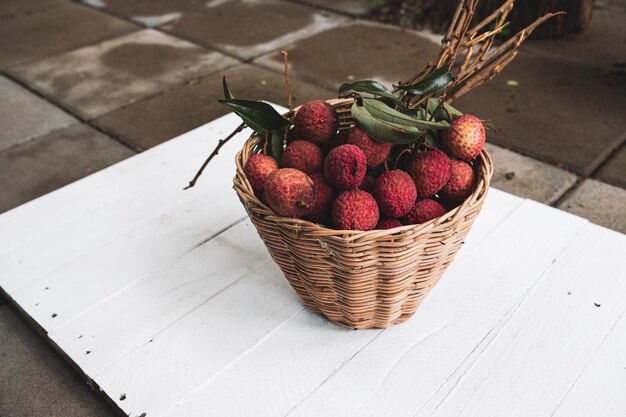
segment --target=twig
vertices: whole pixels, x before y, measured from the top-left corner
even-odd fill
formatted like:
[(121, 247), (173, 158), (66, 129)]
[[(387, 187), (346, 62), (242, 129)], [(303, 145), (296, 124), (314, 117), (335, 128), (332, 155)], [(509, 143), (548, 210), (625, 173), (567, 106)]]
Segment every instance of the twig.
[(288, 106), (290, 113), (292, 110), (292, 95), (290, 79), (289, 75), (288, 52), (284, 50), (279, 51), (283, 55), (284, 65), (285, 80), (287, 88), (288, 96)]
[(224, 139), (220, 139), (217, 146), (205, 161), (199, 170), (194, 177), (184, 189), (186, 190), (194, 186), (206, 167), (212, 159), (216, 156), (223, 145), (225, 144), (237, 134), (243, 130), (246, 126), (245, 123), (242, 123), (230, 134)]

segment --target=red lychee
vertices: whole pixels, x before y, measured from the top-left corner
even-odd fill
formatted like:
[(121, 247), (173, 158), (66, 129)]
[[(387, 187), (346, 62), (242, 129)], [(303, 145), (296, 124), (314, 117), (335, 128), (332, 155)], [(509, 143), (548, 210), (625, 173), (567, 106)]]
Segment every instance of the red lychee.
[(415, 184), (418, 197), (430, 197), (437, 193), (447, 182), (450, 176), (450, 160), (446, 154), (438, 149), (430, 149), (426, 151), (416, 153), (409, 162), (406, 170), (413, 180)]
[(455, 160), (451, 160), (451, 173), (450, 178), (444, 187), (439, 192), (440, 197), (448, 203), (457, 204), (464, 200), (472, 191), (474, 187), (475, 179), (474, 171), (470, 165), (463, 161)]
[(415, 204), (411, 209), (407, 215), (402, 218), (403, 222), (406, 224), (420, 224), (441, 216), (445, 214), (446, 210), (443, 206), (433, 199), (426, 198), (417, 200)]
[(384, 230), (393, 228), (400, 227), (403, 225), (398, 219), (386, 217), (387, 218), (382, 218), (378, 223), (376, 227), (376, 229)]
[(358, 146), (365, 153), (367, 160), (367, 167), (374, 167), (383, 163), (389, 154), (391, 149), (391, 143), (381, 142), (372, 138), (359, 128), (355, 126), (350, 131), (348, 135), (348, 143)]
[(278, 162), (273, 158), (263, 154), (253, 154), (248, 160), (244, 167), (244, 172), (253, 189), (257, 194), (262, 192), (264, 189), (265, 183), (270, 174), (278, 169)]
[(486, 136), (485, 129), (481, 121), (473, 115), (465, 114), (453, 119), (451, 122), (452, 129), (442, 133), (441, 140), (443, 147), (450, 156), (461, 160), (470, 161), (480, 154), (485, 144), (485, 140)]
[(317, 172), (321, 172), (323, 168), (323, 160), (324, 160), (322, 152), (318, 146), (310, 142), (302, 140), (296, 140), (288, 145), (284, 150), (282, 158), (282, 165), (286, 168), (295, 168), (307, 174), (311, 174)]
[(365, 175), (361, 183), (358, 187), (359, 189), (372, 193), (376, 180), (373, 176), (369, 175)]
[(338, 126), (335, 112), (332, 106), (326, 102), (321, 100), (314, 100), (306, 103), (298, 110), (294, 120), (294, 128), (296, 133), (300, 139), (307, 140), (317, 144), (321, 144), (326, 142), (337, 132)]
[(332, 205), (336, 195), (336, 191), (328, 184), (322, 172), (319, 172), (310, 176), (315, 186), (316, 192), (316, 201), (313, 209), (304, 217), (313, 222), (325, 225), (329, 223)]
[(343, 190), (354, 188), (360, 185), (365, 175), (366, 169), (366, 157), (363, 151), (354, 145), (346, 144), (337, 147), (330, 151), (325, 160), (324, 167), (324, 171), (327, 181), (336, 188)]
[(401, 217), (407, 214), (414, 204), (417, 197), (417, 193), (415, 185), (411, 177), (404, 171), (397, 169), (391, 171), (382, 173), (377, 179), (374, 187), (373, 194), (383, 215), (394, 218)]
[(342, 130), (335, 134), (325, 145), (324, 144), (326, 153), (338, 146), (346, 144), (347, 142), (348, 135), (349, 131), (347, 130)]
[(373, 229), (376, 225), (379, 219), (379, 209), (372, 195), (362, 190), (356, 189), (342, 192), (336, 199), (332, 207), (332, 222), (337, 229), (344, 230), (360, 230), (365, 231)]
[(292, 168), (283, 168), (275, 171), (268, 178), (265, 185), (265, 196), (271, 208), (278, 214), (282, 216), (293, 217), (300, 217), (305, 215), (313, 209), (316, 201), (316, 194), (314, 184), (310, 177), (303, 172)]

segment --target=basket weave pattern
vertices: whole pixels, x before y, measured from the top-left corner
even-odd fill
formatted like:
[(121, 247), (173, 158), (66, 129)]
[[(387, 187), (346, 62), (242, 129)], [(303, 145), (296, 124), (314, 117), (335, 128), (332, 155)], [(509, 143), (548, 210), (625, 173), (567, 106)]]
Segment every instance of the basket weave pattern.
[[(484, 202), (493, 170), (493, 164), (488, 153), (484, 150), (475, 163), (477, 182), (475, 191), (458, 207), (441, 217), (419, 225), (410, 225), (390, 230), (356, 231), (344, 231), (329, 229), (304, 220), (279, 216), (256, 197), (242, 169), (250, 156), (262, 150), (262, 139), (253, 134), (236, 157), (237, 172), (234, 181), (236, 192), (270, 253), (307, 308), (322, 314), (335, 323), (352, 328), (385, 328), (404, 321), (413, 315), (424, 297), (437, 282), (460, 248)], [(340, 122), (340, 129), (347, 129), (354, 123), (350, 115), (351, 99), (327, 101), (336, 109)]]

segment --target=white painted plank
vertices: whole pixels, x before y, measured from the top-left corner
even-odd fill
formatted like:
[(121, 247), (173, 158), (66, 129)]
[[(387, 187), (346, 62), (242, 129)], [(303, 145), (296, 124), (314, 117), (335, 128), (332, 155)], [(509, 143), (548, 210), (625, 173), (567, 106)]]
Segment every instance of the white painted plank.
[[(93, 378), (125, 412), (135, 416), (146, 412), (150, 417), (160, 414), (212, 375), (227, 367), (248, 351), (252, 350), (272, 333), (280, 329), (281, 325), (304, 308), (275, 263), (267, 263), (255, 273), (236, 282), (155, 336), (151, 342), (132, 352)], [(126, 399), (120, 400), (121, 394), (126, 394)]]
[(466, 254), (459, 262), (455, 262), (442, 280), (426, 299), (414, 317), (403, 325), (388, 329), (333, 375), (290, 414), (296, 416), (329, 415), (354, 416), (379, 416), (383, 415), (404, 416), (419, 415), (418, 411), (439, 389), (474, 350), (479, 349), (493, 337), (493, 329), (498, 327), (508, 311), (515, 308), (552, 262), (568, 245), (587, 221), (527, 200), (480, 244)]
[[(261, 265), (272, 261), (250, 221), (245, 221), (228, 230), (167, 266), (144, 277), (126, 290), (98, 304), (51, 332), (48, 336), (89, 376), (95, 375), (132, 350), (146, 343), (163, 330), (236, 281), (255, 272)], [(241, 258), (245, 253), (245, 261)]]

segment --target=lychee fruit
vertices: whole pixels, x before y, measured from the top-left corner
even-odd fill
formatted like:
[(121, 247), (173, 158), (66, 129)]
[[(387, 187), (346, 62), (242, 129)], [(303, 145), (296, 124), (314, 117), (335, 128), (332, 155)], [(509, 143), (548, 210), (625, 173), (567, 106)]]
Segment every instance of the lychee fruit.
[(367, 160), (367, 167), (374, 167), (383, 163), (389, 154), (391, 149), (391, 143), (381, 142), (372, 138), (359, 128), (355, 126), (350, 131), (348, 135), (348, 143), (358, 146), (365, 153)]
[(473, 190), (475, 182), (475, 175), (474, 171), (470, 165), (463, 161), (457, 160), (451, 160), (451, 173), (450, 178), (444, 187), (439, 192), (439, 196), (446, 202), (456, 204), (464, 200)]
[(271, 173), (275, 171), (279, 168), (276, 160), (269, 156), (262, 154), (253, 154), (248, 160), (244, 167), (244, 172), (253, 189), (257, 193), (261, 193), (264, 189), (265, 183)]
[(434, 195), (448, 182), (450, 175), (450, 159), (445, 153), (438, 149), (434, 148), (426, 151), (416, 153), (409, 162), (406, 170), (413, 180), (415, 184), (418, 197), (429, 197)]
[(338, 132), (338, 133), (331, 137), (329, 141), (324, 145), (326, 153), (327, 153), (331, 150), (341, 145), (347, 144), (347, 140), (349, 132), (348, 130), (342, 130)]
[(358, 187), (359, 189), (372, 193), (376, 180), (373, 176), (369, 175), (365, 175), (361, 183)]
[(484, 148), (486, 136), (485, 129), (481, 121), (473, 115), (465, 114), (453, 119), (451, 122), (452, 129), (444, 131), (441, 136), (441, 142), (443, 147), (449, 155), (455, 158), (467, 161), (471, 161), (479, 155)]
[(406, 224), (420, 224), (441, 216), (445, 214), (446, 210), (443, 206), (433, 199), (426, 198), (417, 200), (407, 215), (402, 218), (403, 222)]
[(330, 186), (321, 172), (311, 175), (311, 178), (315, 186), (316, 194), (316, 200), (313, 209), (304, 217), (313, 222), (325, 225), (329, 223), (332, 205), (336, 195), (336, 191)]
[(365, 231), (373, 229), (379, 221), (379, 209), (375, 200), (372, 195), (362, 190), (355, 189), (341, 193), (336, 199), (333, 204), (331, 213), (333, 225), (338, 229), (343, 230), (360, 230)]
[(417, 193), (415, 185), (411, 177), (404, 171), (398, 169), (382, 173), (377, 179), (373, 190), (373, 194), (379, 206), (381, 213), (388, 217), (396, 218), (406, 215), (413, 206), (417, 197)]
[(326, 142), (337, 132), (338, 124), (335, 111), (331, 105), (324, 101), (320, 100), (313, 100), (304, 104), (297, 112), (294, 121), (294, 126), (295, 132), (300, 138), (317, 144), (321, 144)]
[(376, 229), (385, 230), (403, 226), (403, 225), (398, 219), (386, 217), (381, 219), (380, 220), (376, 227)]
[(283, 168), (275, 171), (270, 175), (265, 184), (265, 196), (271, 208), (278, 214), (282, 216), (293, 217), (301, 217), (309, 213), (314, 207), (316, 200), (316, 193), (314, 183), (308, 175), (301, 171), (291, 168)]
[(326, 178), (331, 185), (341, 190), (345, 190), (357, 187), (361, 184), (366, 172), (366, 158), (365, 154), (361, 149), (354, 145), (346, 144), (337, 147), (330, 151), (325, 160), (324, 165), (324, 171)]
[(283, 152), (282, 159), (283, 168), (295, 168), (307, 174), (311, 174), (322, 171), (324, 158), (322, 152), (318, 146), (310, 142), (302, 140), (297, 140), (287, 145)]

